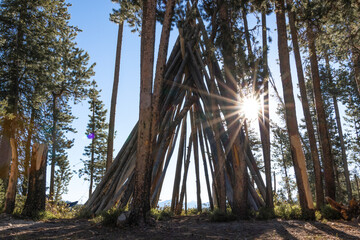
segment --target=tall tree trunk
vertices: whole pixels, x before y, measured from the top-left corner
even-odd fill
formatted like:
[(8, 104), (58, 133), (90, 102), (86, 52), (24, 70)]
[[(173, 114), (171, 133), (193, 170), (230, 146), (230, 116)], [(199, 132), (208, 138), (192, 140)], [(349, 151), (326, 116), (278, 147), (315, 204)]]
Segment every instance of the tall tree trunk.
[[(309, 104), (307, 96), (307, 92), (303, 73), (301, 57), (299, 47), (298, 41), (297, 30), (295, 24), (295, 14), (293, 11), (289, 11), (288, 15), (291, 35), (292, 39), (294, 53), (296, 65), (298, 81), (300, 89), (300, 91), (302, 106), (305, 119), (306, 127), (309, 138), (311, 157), (313, 164), (315, 176), (316, 205), (319, 210), (324, 203), (324, 195), (322, 179), (321, 168), (320, 162), (314, 129), (313, 123), (311, 117)], [(287, 5), (291, 6), (290, 0), (287, 0)]]
[(31, 144), (33, 132), (34, 125), (35, 111), (33, 108), (31, 111), (30, 124), (29, 124), (27, 140), (25, 146), (25, 150), (24, 169), (23, 190), (22, 193), (25, 196), (27, 194), (28, 188), (28, 184), (30, 168), (31, 154)]
[(360, 199), (360, 194), (359, 181), (356, 174), (354, 174), (354, 176), (357, 188), (358, 196)]
[(123, 30), (123, 22), (119, 23), (118, 34), (117, 42), (116, 55), (115, 64), (114, 79), (112, 93), (111, 101), (110, 114), (109, 125), (109, 129), (107, 143), (107, 153), (106, 166), (106, 170), (108, 170), (112, 163), (113, 159), (113, 145), (115, 126), (116, 105), (117, 99), (118, 88), (119, 80), (120, 69), (121, 55), (122, 40)]
[(17, 144), (15, 138), (11, 138), (10, 141), (12, 157), (11, 169), (10, 174), (8, 186), (6, 193), (5, 200), (5, 212), (11, 215), (14, 210), (15, 206), (16, 191), (18, 174), (18, 165)]
[(336, 191), (334, 174), (333, 169), (333, 157), (331, 151), (331, 146), (327, 124), (324, 106), (322, 98), (320, 79), (317, 59), (315, 42), (315, 38), (311, 23), (308, 23), (307, 30), (307, 34), (311, 69), (313, 85), (313, 91), (314, 93), (316, 110), (318, 122), (318, 126), (320, 137), (320, 141), (323, 159), (323, 163), (325, 179), (325, 192), (330, 198), (335, 199), (335, 193)]
[[(240, 142), (240, 134), (243, 129), (239, 122), (238, 115), (225, 110), (224, 114), (228, 129), (230, 141), (228, 147), (232, 155), (234, 175), (233, 198), (233, 203), (232, 210), (234, 214), (241, 218), (247, 218), (247, 197), (248, 191), (247, 168), (245, 158), (244, 144)], [(224, 1), (222, 3), (219, 11), (221, 22), (220, 30), (223, 38), (222, 45), (222, 52), (224, 60), (224, 64), (226, 83), (229, 90), (226, 94), (226, 97), (232, 100), (237, 100), (237, 87), (235, 69), (235, 62), (233, 54), (234, 48), (232, 40), (230, 22), (230, 17), (228, 13), (228, 4)], [(228, 109), (233, 109), (234, 105), (230, 104)]]
[(150, 205), (150, 194), (152, 167), (153, 163), (151, 154), (151, 145), (152, 141), (151, 136), (152, 117), (151, 119), (152, 93), (152, 80), (153, 76), (154, 54), (155, 32), (155, 25), (156, 21), (155, 17), (156, 7), (156, 1), (144, 0), (143, 3), (143, 14), (141, 40), (141, 73), (140, 96), (138, 135), (136, 159), (136, 163), (134, 175), (135, 179), (135, 183), (131, 211), (129, 218), (130, 223), (138, 224), (149, 221)]
[(4, 133), (1, 138), (0, 141), (0, 180), (1, 178), (5, 182), (9, 175), (9, 168), (11, 160), (11, 148), (9, 139), (7, 135), (7, 134)]
[(173, 14), (174, 7), (176, 2), (175, 0), (168, 0), (166, 4), (166, 8), (165, 13), (161, 35), (160, 40), (158, 55), (156, 66), (154, 85), (152, 108), (152, 125), (151, 129), (152, 133), (151, 134), (153, 145), (156, 144), (156, 136), (158, 132), (159, 125), (160, 103), (161, 92), (163, 88), (165, 71), (169, 41), (171, 26), (171, 22)]
[(287, 191), (288, 195), (288, 199), (291, 204), (293, 202), (291, 194), (291, 189), (288, 175), (287, 170), (285, 159), (285, 157), (283, 149), (283, 145), (281, 142), (281, 147), (280, 145), (282, 156), (282, 161), (284, 170), (285, 178), (285, 187)]
[[(340, 143), (342, 155), (342, 159), (344, 170), (346, 186), (348, 198), (348, 202), (352, 199), (352, 191), (350, 179), (350, 174), (349, 174), (347, 158), (346, 153), (346, 149), (342, 130), (341, 119), (336, 95), (332, 92), (332, 97), (334, 106), (336, 121), (336, 123), (340, 140)], [(325, 53), (325, 57), (326, 65), (327, 72), (330, 86), (335, 90), (335, 86), (334, 85), (332, 76), (331, 71), (329, 59), (327, 53)]]
[(94, 163), (95, 145), (95, 140), (96, 136), (95, 131), (96, 131), (95, 126), (95, 103), (93, 98), (92, 101), (92, 132), (94, 135), (93, 139), (92, 137), (91, 151), (90, 168), (90, 176), (89, 193), (89, 200), (92, 194), (93, 183), (94, 173)]
[(263, 95), (264, 109), (261, 116), (258, 117), (263, 119), (259, 122), (261, 126), (260, 128), (261, 132), (260, 131), (262, 141), (264, 161), (266, 180), (266, 206), (272, 208), (274, 207), (273, 202), (273, 197), (271, 177), (271, 163), (270, 140), (270, 126), (269, 122), (270, 118), (269, 113), (269, 87), (268, 76), (267, 53), (267, 35), (266, 18), (266, 14), (264, 8), (261, 13), (262, 25), (262, 34), (263, 56), (263, 66), (264, 74), (263, 79), (264, 91)]
[(56, 93), (52, 93), (53, 97), (53, 107), (52, 111), (53, 117), (52, 136), (52, 152), (51, 157), (52, 155), (51, 164), (50, 183), (49, 195), (49, 199), (50, 201), (54, 200), (54, 196), (55, 176), (56, 156), (57, 149), (56, 132), (58, 116), (57, 115), (57, 99), (58, 95)]
[(286, 115), (285, 113), (286, 122), (290, 140), (292, 160), (293, 160), (299, 196), (299, 200), (302, 210), (305, 211), (309, 209), (313, 209), (313, 203), (308, 178), (306, 171), (305, 156), (301, 144), (297, 121), (294, 97), (291, 76), (287, 38), (285, 14), (284, 0), (275, 0), (276, 12), (276, 18), (278, 33), (278, 47), (280, 63), (280, 70), (283, 88)]
[(28, 193), (24, 208), (22, 212), (23, 215), (31, 217), (36, 217), (40, 211), (45, 211), (46, 189), (46, 171), (48, 150), (48, 146), (45, 144), (39, 144), (35, 143), (33, 147), (32, 155), (31, 160), (31, 168), (30, 168)]

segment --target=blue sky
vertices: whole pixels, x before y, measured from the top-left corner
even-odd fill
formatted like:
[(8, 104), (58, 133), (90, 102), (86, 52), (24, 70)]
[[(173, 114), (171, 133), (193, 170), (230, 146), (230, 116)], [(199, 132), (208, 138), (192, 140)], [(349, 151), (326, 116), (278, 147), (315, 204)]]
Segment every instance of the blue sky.
[[(92, 79), (96, 80), (101, 91), (101, 100), (104, 102), (106, 109), (110, 109), (110, 103), (114, 73), (115, 55), (118, 26), (108, 20), (113, 8), (119, 7), (108, 0), (68, 0), (72, 5), (69, 9), (71, 16), (70, 24), (78, 27), (83, 30), (78, 36), (76, 40), (79, 47), (87, 51), (90, 56), (90, 63), (96, 62), (95, 75)], [(140, 39), (138, 33), (131, 33), (129, 27), (125, 24), (123, 35), (120, 76), (115, 123), (116, 137), (114, 144), (115, 151), (114, 155), (118, 154), (117, 153), (138, 119), (139, 99), (140, 69)], [(72, 125), (77, 129), (77, 133), (68, 136), (76, 139), (73, 148), (68, 151), (71, 166), (73, 170), (77, 170), (83, 167), (81, 160), (84, 147), (90, 142), (85, 135), (85, 131), (88, 120), (89, 110), (87, 100), (81, 103), (73, 106), (73, 113), (77, 118)], [(279, 79), (279, 71), (277, 45), (277, 37), (275, 17), (273, 14), (267, 17), (268, 26), (272, 41), (269, 46), (269, 66), (278, 88), (279, 93), (282, 95), (281, 81)], [(78, 201), (84, 203), (88, 197), (88, 183), (78, 177), (78, 175), (74, 175), (69, 186), (69, 192), (63, 196), (63, 200)], [(171, 199), (173, 179), (175, 168), (174, 155), (164, 182), (163, 189), (160, 199), (165, 200)], [(194, 170), (192, 166), (189, 171), (188, 184), (188, 201), (196, 200), (196, 195)], [(295, 94), (298, 94), (296, 77), (293, 56), (290, 56), (292, 68), (293, 85), (295, 89)], [(275, 101), (272, 97), (270, 104), (270, 119), (278, 119), (274, 112), (276, 107)], [(169, 48), (170, 52), (177, 36), (176, 28), (171, 34)], [(157, 24), (156, 45), (155, 53), (157, 52), (158, 42), (160, 37), (161, 25)], [(203, 202), (208, 202), (205, 184), (203, 184), (202, 195)], [(301, 102), (297, 101), (297, 111), (298, 117), (302, 117)], [(253, 26), (256, 22), (254, 17), (249, 17), (250, 26)], [(200, 182), (205, 183), (203, 175)]]

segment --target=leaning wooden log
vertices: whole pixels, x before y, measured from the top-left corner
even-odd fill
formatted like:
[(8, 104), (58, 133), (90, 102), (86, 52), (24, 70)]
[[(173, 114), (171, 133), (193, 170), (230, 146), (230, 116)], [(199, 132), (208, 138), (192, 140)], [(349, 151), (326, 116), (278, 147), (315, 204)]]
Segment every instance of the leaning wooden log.
[(188, 172), (188, 168), (189, 168), (191, 152), (192, 144), (192, 136), (189, 137), (189, 142), (187, 154), (186, 161), (184, 167), (184, 173), (183, 178), (181, 191), (179, 201), (177, 204), (176, 209), (176, 214), (180, 214), (182, 209), (184, 198), (186, 188), (186, 184)]
[(199, 161), (198, 141), (197, 129), (196, 126), (194, 114), (194, 105), (193, 108), (190, 110), (191, 130), (193, 142), (194, 152), (194, 161), (195, 169), (196, 185), (197, 205), (197, 211), (200, 212), (202, 211), (201, 194), (200, 180)]
[(349, 202), (349, 206), (346, 206), (341, 203), (339, 203), (329, 197), (325, 197), (326, 201), (330, 204), (332, 208), (339, 212), (340, 212), (342, 218), (349, 221), (353, 218), (356, 218), (360, 216), (360, 201), (356, 201), (355, 199), (350, 200)]
[(174, 181), (172, 198), (171, 205), (171, 211), (174, 212), (176, 202), (178, 202), (180, 185), (181, 171), (183, 161), (184, 153), (187, 151), (185, 150), (186, 144), (186, 126), (187, 122), (185, 117), (182, 124), (182, 127), (180, 139), (179, 148), (177, 161), (175, 174)]
[(24, 208), (22, 212), (22, 215), (30, 217), (36, 217), (40, 211), (45, 211), (46, 189), (46, 169), (48, 148), (47, 144), (41, 144), (35, 143), (33, 147), (31, 160), (31, 164), (28, 187), (28, 192), (27, 197)]
[(200, 151), (201, 151), (204, 168), (205, 177), (208, 195), (210, 207), (211, 210), (215, 209), (213, 204), (211, 190), (209, 177), (207, 164), (205, 150), (204, 145), (204, 141), (202, 133), (202, 126), (200, 121), (199, 120), (199, 114), (197, 114), (197, 118), (198, 120), (196, 121), (197, 125), (198, 132), (199, 138)]

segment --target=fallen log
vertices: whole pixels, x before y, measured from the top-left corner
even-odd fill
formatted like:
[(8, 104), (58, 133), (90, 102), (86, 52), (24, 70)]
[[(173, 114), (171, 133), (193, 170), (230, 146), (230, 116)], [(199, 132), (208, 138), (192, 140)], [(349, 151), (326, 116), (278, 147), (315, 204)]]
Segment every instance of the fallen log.
[(325, 197), (326, 201), (329, 203), (332, 208), (339, 212), (340, 212), (342, 218), (348, 221), (352, 220), (351, 219), (360, 217), (360, 201), (356, 201), (355, 199), (350, 200), (348, 206), (346, 206), (341, 203), (339, 203), (329, 197)]

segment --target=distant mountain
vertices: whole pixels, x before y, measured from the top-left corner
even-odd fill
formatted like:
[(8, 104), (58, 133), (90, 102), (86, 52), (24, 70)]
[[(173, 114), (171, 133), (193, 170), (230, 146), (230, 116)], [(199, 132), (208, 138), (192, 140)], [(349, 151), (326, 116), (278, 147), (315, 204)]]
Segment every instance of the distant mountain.
[[(162, 201), (158, 203), (159, 208), (170, 207), (171, 205), (171, 200), (164, 200), (166, 201)], [(196, 208), (197, 206), (197, 201), (191, 201), (187, 203), (187, 208)], [(205, 202), (207, 203), (202, 203), (202, 207), (205, 208), (209, 208), (209, 202)], [(184, 205), (183, 206), (184, 208)]]

